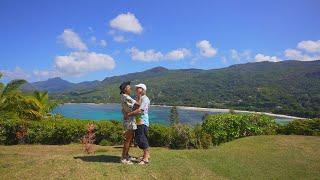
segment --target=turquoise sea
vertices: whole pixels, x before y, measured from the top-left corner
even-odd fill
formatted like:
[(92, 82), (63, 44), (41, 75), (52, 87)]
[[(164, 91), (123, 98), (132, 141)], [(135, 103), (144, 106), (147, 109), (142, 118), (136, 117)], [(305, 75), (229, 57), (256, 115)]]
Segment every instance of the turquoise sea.
[[(61, 105), (54, 109), (53, 113), (59, 113), (66, 117), (81, 119), (98, 120), (115, 120), (122, 121), (122, 115), (120, 107), (120, 104), (93, 104), (73, 103), (71, 104), (65, 104)], [(170, 107), (151, 106), (149, 111), (150, 123), (168, 124), (169, 122)], [(180, 122), (189, 124), (194, 125), (201, 122), (203, 117), (206, 113), (211, 114), (216, 114), (212, 112), (199, 111), (179, 109), (178, 107), (179, 118), (180, 116)], [(292, 119), (277, 118), (277, 122), (282, 123), (286, 123)]]

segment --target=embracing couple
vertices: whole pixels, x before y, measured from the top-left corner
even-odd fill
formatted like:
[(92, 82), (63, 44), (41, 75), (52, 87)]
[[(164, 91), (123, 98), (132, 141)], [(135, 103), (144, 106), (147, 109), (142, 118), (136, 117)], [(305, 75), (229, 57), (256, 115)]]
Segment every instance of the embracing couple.
[(121, 162), (125, 164), (133, 164), (132, 160), (133, 161), (137, 161), (137, 159), (129, 155), (129, 150), (133, 141), (134, 140), (138, 147), (143, 150), (143, 156), (139, 160), (139, 164), (144, 165), (149, 163), (150, 154), (149, 153), (149, 146), (147, 134), (148, 133), (149, 121), (148, 110), (150, 105), (150, 101), (146, 94), (147, 88), (145, 84), (141, 84), (135, 85), (136, 95), (135, 99), (131, 97), (131, 90), (130, 81), (127, 82), (123, 82), (120, 86), (121, 102), (122, 111), (123, 115), (123, 126), (125, 131), (124, 134), (124, 144), (122, 153)]

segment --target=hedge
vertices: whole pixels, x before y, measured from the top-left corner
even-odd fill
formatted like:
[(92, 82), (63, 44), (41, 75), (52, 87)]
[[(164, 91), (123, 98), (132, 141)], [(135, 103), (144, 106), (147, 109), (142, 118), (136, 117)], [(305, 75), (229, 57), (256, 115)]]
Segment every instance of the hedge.
[(276, 134), (277, 125), (275, 121), (272, 117), (264, 115), (254, 114), (220, 114), (216, 115), (210, 115), (206, 117), (202, 125), (202, 131), (207, 134), (211, 136), (212, 142), (215, 146), (221, 143), (226, 142), (239, 138), (248, 136), (261, 135), (267, 135)]
[(281, 134), (289, 135), (293, 134), (298, 135), (320, 136), (320, 118), (316, 118), (314, 119), (307, 119), (299, 120), (301, 119), (290, 121), (287, 125), (281, 126), (278, 129), (278, 133)]
[(79, 120), (69, 119), (55, 120), (53, 119), (37, 121), (27, 121), (16, 118), (5, 118), (7, 119), (0, 118), (0, 144), (4, 144), (9, 145), (14, 144), (18, 144), (20, 140), (17, 135), (25, 130), (26, 134), (23, 139), (23, 143), (32, 144), (60, 144), (79, 143), (81, 138), (86, 134), (87, 130), (87, 124), (94, 123), (96, 127), (95, 130), (96, 141), (95, 143), (99, 144), (101, 140), (106, 140), (113, 144), (122, 144), (122, 136), (123, 130), (120, 122), (112, 121), (97, 121)]
[[(251, 114), (219, 114), (217, 115), (208, 115), (201, 124), (196, 125), (195, 127), (185, 124), (177, 124), (170, 126), (155, 124), (151, 124), (148, 135), (149, 143), (152, 146), (169, 147), (173, 149), (198, 148), (208, 148), (213, 145), (217, 145), (242, 137), (260, 135), (287, 134), (310, 135), (320, 135), (320, 119), (302, 120), (295, 120), (286, 125), (280, 126), (276, 124), (274, 118), (265, 115)], [(4, 144), (9, 145), (21, 143), (32, 144), (60, 144), (79, 143), (81, 138), (87, 133), (87, 125), (92, 122), (95, 126), (95, 143), (103, 145), (120, 145), (123, 141), (123, 130), (121, 122), (115, 121), (98, 121), (80, 120), (52, 117), (48, 119), (39, 121), (30, 121), (22, 120), (17, 117), (12, 115), (4, 116), (0, 114), (0, 144)]]

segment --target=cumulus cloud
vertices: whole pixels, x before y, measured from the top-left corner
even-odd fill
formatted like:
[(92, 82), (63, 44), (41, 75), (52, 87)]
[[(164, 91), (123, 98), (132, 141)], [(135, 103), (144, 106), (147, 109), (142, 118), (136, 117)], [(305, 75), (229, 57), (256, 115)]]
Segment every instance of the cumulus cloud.
[(120, 43), (124, 42), (128, 42), (127, 41), (124, 36), (120, 35), (115, 35), (114, 34), (113, 39), (115, 42), (120, 42)]
[(296, 49), (290, 48), (286, 49), (284, 52), (285, 57), (290, 59), (293, 60), (308, 61), (319, 60), (320, 58), (320, 40), (316, 41), (308, 40), (304, 41), (302, 41), (297, 44)]
[(131, 47), (133, 48), (127, 50), (133, 60), (137, 60), (147, 62), (157, 61), (164, 60), (180, 60), (185, 58), (191, 55), (190, 51), (189, 50), (185, 48), (181, 48), (173, 50), (165, 54), (159, 51), (153, 50), (155, 49), (151, 49), (144, 51), (142, 51), (134, 47)]
[(248, 61), (252, 59), (251, 54), (251, 50), (245, 50), (241, 52), (236, 51), (238, 50), (232, 49), (230, 51), (230, 57), (235, 60), (238, 61), (244, 60)]
[(24, 79), (28, 80), (30, 78), (30, 74), (29, 74), (22, 69), (23, 68), (16, 66), (18, 67), (16, 67), (12, 70), (4, 70), (6, 69), (0, 70), (0, 71), (5, 79), (11, 80), (16, 79)]
[(191, 54), (189, 50), (185, 48), (181, 48), (179, 49), (173, 50), (167, 53), (165, 57), (165, 59), (174, 60), (178, 60), (186, 58), (187, 56), (191, 56), (189, 55)]
[(73, 49), (80, 50), (86, 50), (88, 49), (86, 45), (81, 39), (77, 33), (76, 33), (71, 29), (64, 29), (64, 30), (62, 34), (58, 36), (58, 39), (66, 46)]
[(196, 47), (200, 49), (200, 54), (205, 57), (214, 57), (217, 53), (217, 49), (213, 48), (211, 44), (208, 40), (202, 40), (198, 42), (197, 41)]
[(281, 59), (275, 56), (269, 56), (262, 54), (257, 54), (255, 57), (255, 61), (258, 62), (268, 61), (273, 62), (277, 62), (281, 61)]
[(62, 75), (60, 72), (53, 70), (52, 71), (48, 70), (33, 70), (33, 75), (37, 77), (38, 78), (47, 78), (58, 77)]
[(115, 29), (126, 32), (131, 32), (136, 34), (140, 34), (143, 30), (143, 29), (139, 21), (135, 16), (135, 15), (129, 12), (125, 14), (120, 14), (109, 22), (110, 26)]
[(91, 36), (90, 40), (92, 44), (97, 45), (104, 47), (108, 44), (107, 43), (105, 40), (99, 40), (99, 42), (95, 36)]
[(164, 56), (161, 52), (158, 52), (153, 49), (152, 49), (145, 51), (141, 51), (138, 49), (134, 47), (132, 47), (126, 52), (130, 53), (132, 59), (134, 60), (138, 60), (148, 62), (157, 61), (161, 60)]
[(320, 40), (316, 41), (306, 40), (308, 41), (302, 41), (298, 43), (297, 48), (304, 50), (308, 52), (314, 53), (316, 52), (320, 52)]
[(80, 76), (86, 74), (90, 72), (102, 70), (110, 70), (114, 68), (115, 67), (115, 63), (114, 59), (110, 56), (106, 54), (101, 54), (93, 52), (73, 52), (68, 55), (64, 56), (57, 56), (54, 60), (55, 67), (57, 71), (63, 74), (74, 76)]
[(287, 49), (284, 51), (285, 57), (292, 59), (291, 60), (309, 61), (318, 60), (320, 59), (320, 55), (309, 55), (305, 54), (298, 50), (294, 49)]

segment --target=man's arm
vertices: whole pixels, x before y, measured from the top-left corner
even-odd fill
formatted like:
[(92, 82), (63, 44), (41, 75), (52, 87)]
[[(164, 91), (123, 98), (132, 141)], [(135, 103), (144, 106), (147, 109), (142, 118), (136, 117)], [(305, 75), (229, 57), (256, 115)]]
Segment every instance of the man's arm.
[(137, 115), (143, 112), (143, 110), (139, 108), (131, 112), (127, 113), (127, 116), (132, 116)]
[(144, 110), (146, 105), (146, 101), (144, 97), (143, 99), (140, 95), (139, 97), (138, 95), (137, 100), (138, 101), (140, 102), (140, 106), (135, 110), (131, 112), (130, 112), (126, 115), (131, 116), (137, 115), (143, 113)]
[(138, 95), (136, 100), (134, 99), (130, 96), (128, 96), (128, 99), (132, 102), (132, 106), (137, 105), (139, 105), (140, 107), (141, 101), (140, 103), (140, 98)]

